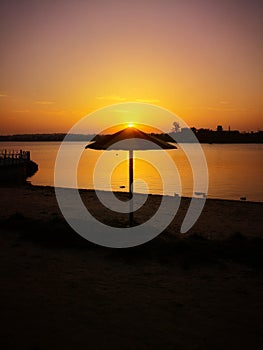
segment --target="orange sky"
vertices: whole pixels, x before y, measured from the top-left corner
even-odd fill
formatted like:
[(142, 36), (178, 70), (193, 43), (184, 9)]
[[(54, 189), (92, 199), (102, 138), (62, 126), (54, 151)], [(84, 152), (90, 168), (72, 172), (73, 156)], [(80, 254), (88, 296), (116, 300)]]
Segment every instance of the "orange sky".
[[(76, 0), (41, 1), (35, 0), (2, 0), (0, 4), (0, 47), (1, 51), (0, 80), (0, 92), (1, 134), (52, 132), (66, 132), (80, 118), (98, 108), (120, 102), (138, 101), (152, 103), (171, 110), (185, 120), (190, 126), (214, 128), (221, 123), (225, 129), (230, 125), (232, 129), (249, 130), (263, 129), (262, 109), (263, 73), (262, 69), (263, 55), (262, 40), (263, 26), (261, 17), (263, 6), (261, 1), (229, 0), (218, 1), (200, 0), (177, 1), (169, 0), (103, 0), (90, 1)], [(86, 132), (96, 132), (98, 126), (94, 122)]]

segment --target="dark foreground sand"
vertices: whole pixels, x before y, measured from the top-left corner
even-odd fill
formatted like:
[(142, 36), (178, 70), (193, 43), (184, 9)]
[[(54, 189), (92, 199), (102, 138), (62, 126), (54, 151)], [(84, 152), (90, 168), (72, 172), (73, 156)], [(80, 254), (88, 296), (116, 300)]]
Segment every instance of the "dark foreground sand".
[[(0, 348), (5, 349), (199, 349), (261, 349), (263, 345), (263, 239), (263, 204), (216, 200), (208, 200), (199, 220), (187, 235), (182, 236), (178, 232), (189, 203), (188, 199), (183, 199), (179, 212), (173, 223), (157, 238), (143, 246), (127, 249), (110, 249), (97, 246), (84, 240), (71, 230), (60, 215), (52, 188), (26, 186), (18, 188), (0, 188), (0, 245), (0, 276), (1, 280), (0, 299)], [(97, 202), (93, 191), (82, 192), (84, 202), (94, 210), (94, 214), (106, 222), (121, 226), (127, 218), (108, 214)], [(136, 220), (140, 222), (153, 213), (159, 202), (159, 197), (151, 196), (143, 211), (137, 213)]]

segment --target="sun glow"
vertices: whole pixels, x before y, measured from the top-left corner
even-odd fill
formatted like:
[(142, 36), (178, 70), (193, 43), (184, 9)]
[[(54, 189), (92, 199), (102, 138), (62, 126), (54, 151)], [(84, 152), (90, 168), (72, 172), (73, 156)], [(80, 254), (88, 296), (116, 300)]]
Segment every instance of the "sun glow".
[(130, 128), (135, 126), (135, 124), (133, 123), (128, 123), (128, 127)]

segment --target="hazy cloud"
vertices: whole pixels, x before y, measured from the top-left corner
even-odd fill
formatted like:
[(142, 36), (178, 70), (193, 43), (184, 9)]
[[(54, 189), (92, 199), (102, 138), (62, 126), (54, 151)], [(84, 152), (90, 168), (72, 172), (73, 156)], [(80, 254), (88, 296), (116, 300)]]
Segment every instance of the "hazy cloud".
[(44, 105), (51, 105), (55, 103), (54, 101), (43, 100), (39, 100), (34, 102), (37, 104)]
[(204, 109), (211, 111), (224, 112), (228, 111), (226, 112), (237, 112), (241, 110), (234, 107), (227, 107), (221, 106), (223, 107), (217, 107), (209, 106), (206, 108)]
[(136, 102), (147, 103), (158, 103), (161, 101), (158, 99), (136, 99)]
[(28, 113), (32, 111), (28, 109), (22, 109), (20, 110), (15, 110), (12, 112), (17, 113)]
[(124, 101), (128, 100), (124, 97), (123, 97), (116, 95), (107, 95), (105, 96), (100, 96), (96, 98), (99, 100), (104, 100), (119, 101)]

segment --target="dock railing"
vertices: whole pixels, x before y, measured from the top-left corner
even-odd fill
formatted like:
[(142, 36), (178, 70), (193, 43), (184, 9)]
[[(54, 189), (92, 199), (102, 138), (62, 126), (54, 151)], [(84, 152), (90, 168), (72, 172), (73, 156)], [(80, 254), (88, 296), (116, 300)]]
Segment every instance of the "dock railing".
[(30, 161), (30, 151), (16, 150), (11, 150), (3, 149), (5, 150), (0, 150), (0, 165), (7, 165), (23, 163)]

